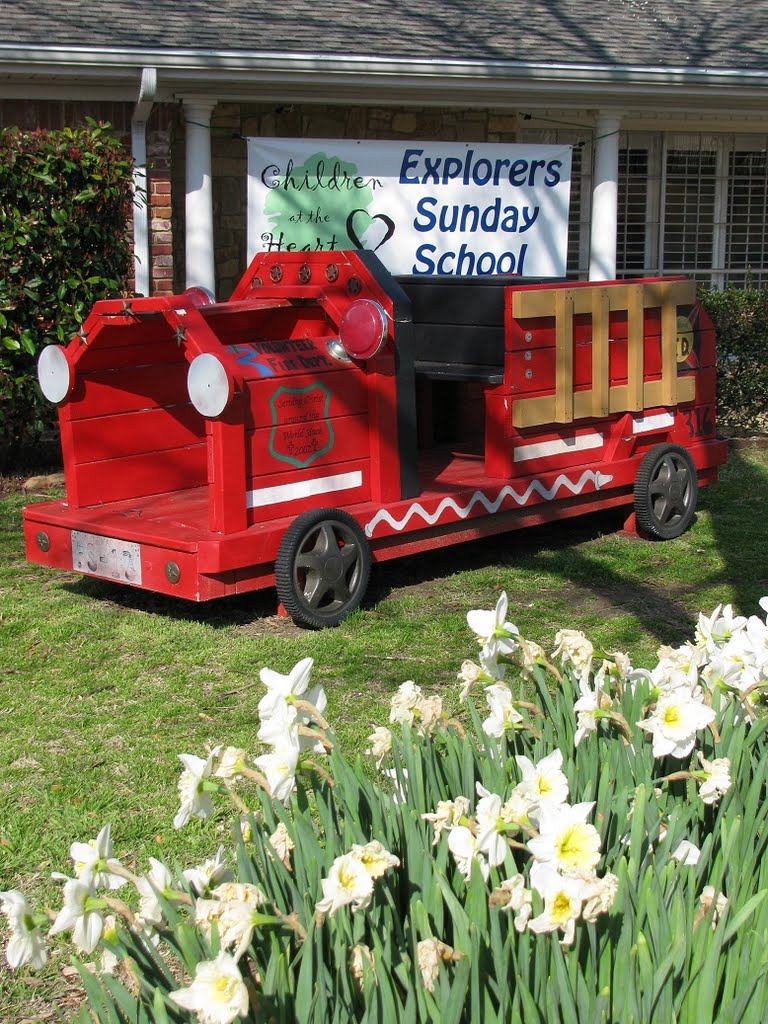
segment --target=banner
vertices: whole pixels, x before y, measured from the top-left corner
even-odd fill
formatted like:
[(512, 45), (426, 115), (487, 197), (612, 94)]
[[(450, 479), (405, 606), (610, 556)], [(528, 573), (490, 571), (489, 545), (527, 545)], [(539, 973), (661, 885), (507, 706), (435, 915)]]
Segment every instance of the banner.
[(373, 250), (394, 275), (462, 275), (515, 274), (530, 277), (565, 277), (572, 148), (562, 145), (458, 143), (252, 138), (248, 141), (248, 259), (261, 251), (322, 251), (356, 248)]

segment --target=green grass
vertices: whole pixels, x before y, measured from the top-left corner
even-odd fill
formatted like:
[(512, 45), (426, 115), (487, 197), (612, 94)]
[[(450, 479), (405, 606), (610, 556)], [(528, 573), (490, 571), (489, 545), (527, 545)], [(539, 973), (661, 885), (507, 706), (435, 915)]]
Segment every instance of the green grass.
[[(203, 753), (207, 744), (222, 742), (254, 749), (258, 724), (256, 708), (263, 691), (257, 674), (264, 665), (286, 672), (305, 655), (315, 658), (314, 681), (323, 683), (329, 699), (327, 715), (346, 751), (362, 748), (372, 722), (385, 722), (391, 693), (408, 678), (455, 701), (457, 669), (476, 650), (464, 620), (468, 608), (493, 606), (501, 590), (509, 594), (510, 616), (524, 634), (549, 649), (560, 627), (582, 628), (599, 646), (628, 650), (636, 664), (650, 666), (660, 644), (678, 644), (692, 635), (698, 611), (729, 601), (748, 614), (768, 590), (768, 535), (763, 524), (768, 501), (768, 451), (733, 452), (717, 486), (701, 491), (698, 518), (690, 531), (674, 542), (652, 543), (616, 535), (624, 516), (612, 514), (555, 524), (385, 564), (376, 570), (366, 606), (333, 631), (305, 632), (275, 617), (274, 592), (197, 606), (26, 564), (22, 553), (21, 510), (28, 498), (12, 493), (0, 500), (0, 889), (17, 887), (58, 907), (57, 885), (49, 880), (51, 870), (69, 870), (69, 843), (94, 837), (103, 824), (111, 821), (117, 856), (143, 870), (150, 854), (189, 865), (211, 854), (227, 831), (223, 815), (177, 833), (173, 830), (180, 752)], [(68, 955), (63, 950), (38, 980), (23, 972), (16, 978), (0, 966), (0, 1021), (38, 1018), (47, 1005), (65, 1005), (71, 983), (60, 974)]]

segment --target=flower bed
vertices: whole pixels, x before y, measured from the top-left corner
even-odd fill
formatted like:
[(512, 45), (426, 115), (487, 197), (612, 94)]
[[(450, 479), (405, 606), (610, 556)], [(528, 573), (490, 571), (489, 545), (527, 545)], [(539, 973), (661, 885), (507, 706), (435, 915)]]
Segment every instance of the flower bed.
[(653, 671), (634, 669), (624, 653), (596, 651), (581, 632), (561, 630), (552, 656), (518, 634), (503, 594), (493, 611), (470, 611), (466, 621), (479, 642), (476, 660), (463, 662), (455, 717), (412, 682), (405, 682), (392, 700), (390, 723), (373, 729), (366, 763), (342, 757), (326, 720), (323, 688), (311, 685), (312, 659), (301, 660), (288, 675), (262, 669), (266, 692), (259, 706), (261, 754), (220, 745), (203, 757), (182, 753), (177, 829), (213, 814), (216, 798), (230, 798), (238, 808), (231, 852), (222, 848), (207, 863), (178, 873), (153, 858), (146, 874), (137, 877), (115, 858), (109, 825), (92, 842), (72, 845), (73, 876), (63, 875), (63, 907), (57, 914), (36, 914), (16, 889), (0, 894), (12, 935), (5, 955), (14, 969), (44, 965), (48, 936), (66, 933), (82, 955), (101, 954), (99, 963), (80, 968), (92, 1015), (100, 1021), (374, 1021), (744, 1021), (763, 1021), (768, 998), (768, 906), (766, 721), (759, 704), (768, 680), (768, 628), (763, 618), (736, 616), (728, 605), (700, 617), (694, 641), (661, 652)]

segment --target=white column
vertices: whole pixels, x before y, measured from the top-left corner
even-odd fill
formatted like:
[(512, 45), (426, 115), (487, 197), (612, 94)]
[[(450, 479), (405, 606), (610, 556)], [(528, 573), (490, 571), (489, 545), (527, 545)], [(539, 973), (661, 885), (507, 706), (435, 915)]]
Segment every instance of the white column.
[(210, 120), (216, 101), (211, 99), (184, 98), (184, 108), (186, 127), (186, 182), (185, 227), (186, 287), (202, 286), (215, 294), (214, 244)]
[(597, 120), (595, 141), (589, 276), (590, 280), (610, 280), (616, 277), (618, 165), (620, 116), (600, 114)]

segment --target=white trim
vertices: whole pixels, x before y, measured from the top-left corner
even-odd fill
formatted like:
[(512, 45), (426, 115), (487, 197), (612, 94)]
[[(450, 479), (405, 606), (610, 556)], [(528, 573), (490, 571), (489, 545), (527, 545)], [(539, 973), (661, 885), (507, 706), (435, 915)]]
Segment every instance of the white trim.
[(362, 485), (362, 471), (355, 471), (326, 477), (308, 479), (294, 483), (275, 486), (253, 490), (246, 493), (246, 508), (262, 507), (338, 491), (352, 489)]
[(603, 433), (593, 432), (565, 438), (556, 439), (551, 441), (522, 445), (514, 449), (514, 462), (522, 462), (562, 454), (566, 454), (603, 447), (604, 439)]
[(668, 429), (675, 425), (674, 415), (666, 412), (643, 417), (633, 417), (633, 434), (647, 433), (659, 430)]

